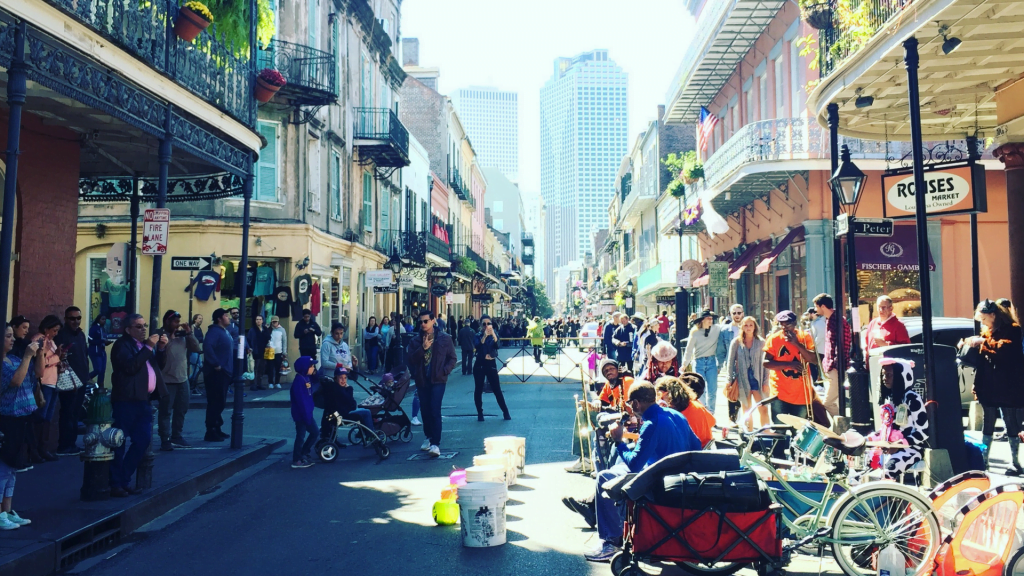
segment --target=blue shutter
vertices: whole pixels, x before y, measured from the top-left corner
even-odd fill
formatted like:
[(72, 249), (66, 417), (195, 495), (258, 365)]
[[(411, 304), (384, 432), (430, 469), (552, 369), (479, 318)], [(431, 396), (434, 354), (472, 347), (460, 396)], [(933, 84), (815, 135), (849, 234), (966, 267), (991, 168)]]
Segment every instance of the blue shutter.
[(365, 230), (372, 231), (373, 227), (373, 215), (372, 196), (373, 192), (372, 177), (370, 173), (364, 171), (363, 178), (363, 224)]
[(255, 170), (254, 200), (263, 201), (277, 201), (277, 170), (278, 124), (260, 121), (258, 125), (258, 131), (266, 139), (268, 144), (259, 153), (259, 158)]

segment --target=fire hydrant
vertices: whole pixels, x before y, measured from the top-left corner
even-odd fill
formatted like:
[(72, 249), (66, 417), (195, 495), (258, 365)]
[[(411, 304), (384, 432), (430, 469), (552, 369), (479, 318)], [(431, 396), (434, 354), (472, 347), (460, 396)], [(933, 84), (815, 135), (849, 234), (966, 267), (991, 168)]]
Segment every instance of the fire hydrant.
[(125, 440), (123, 430), (112, 427), (112, 408), (109, 391), (102, 388), (96, 388), (89, 395), (85, 403), (86, 415), (85, 419), (86, 431), (83, 437), (84, 448), (81, 458), (85, 466), (83, 483), (80, 494), (81, 499), (86, 501), (104, 500), (110, 498), (110, 487), (109, 468), (114, 456), (113, 450), (123, 445)]

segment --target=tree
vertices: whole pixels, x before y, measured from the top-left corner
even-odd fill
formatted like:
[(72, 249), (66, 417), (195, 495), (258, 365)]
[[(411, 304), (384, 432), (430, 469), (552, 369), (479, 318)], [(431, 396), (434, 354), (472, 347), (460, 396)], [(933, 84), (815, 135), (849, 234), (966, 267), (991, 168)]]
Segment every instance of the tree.
[(543, 319), (550, 318), (555, 314), (547, 295), (545, 286), (543, 282), (539, 281), (534, 277), (530, 277), (524, 281), (525, 295), (524, 299), (526, 312), (529, 317), (539, 316)]

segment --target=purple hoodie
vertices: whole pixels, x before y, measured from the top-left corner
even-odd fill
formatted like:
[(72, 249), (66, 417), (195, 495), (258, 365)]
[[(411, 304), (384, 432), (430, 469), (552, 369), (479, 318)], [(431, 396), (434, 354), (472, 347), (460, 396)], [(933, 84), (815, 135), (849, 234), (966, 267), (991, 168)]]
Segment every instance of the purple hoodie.
[(291, 413), (294, 423), (315, 424), (313, 413), (314, 407), (311, 384), (307, 372), (314, 363), (313, 357), (303, 356), (295, 361), (294, 366), (296, 374), (290, 389)]

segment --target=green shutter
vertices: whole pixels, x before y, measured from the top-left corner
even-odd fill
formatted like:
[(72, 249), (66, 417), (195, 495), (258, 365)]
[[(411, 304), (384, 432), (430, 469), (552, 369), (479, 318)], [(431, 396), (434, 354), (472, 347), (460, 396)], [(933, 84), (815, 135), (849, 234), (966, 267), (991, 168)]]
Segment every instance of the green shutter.
[(373, 227), (372, 198), (372, 177), (370, 173), (364, 171), (363, 178), (363, 224), (365, 229), (372, 231)]
[(260, 150), (259, 157), (255, 171), (256, 179), (254, 190), (254, 199), (261, 201), (277, 201), (277, 148), (278, 144), (277, 140), (278, 124), (263, 122), (258, 122), (258, 131), (267, 141), (267, 146)]
[(318, 16), (319, 4), (318, 0), (309, 0), (308, 23), (308, 33), (309, 47), (319, 49), (318, 36), (318, 24), (319, 20)]
[(336, 219), (341, 219), (341, 206), (342, 202), (340, 188), (340, 157), (337, 152), (333, 152), (331, 157), (330, 172), (330, 196), (332, 204), (332, 216)]

